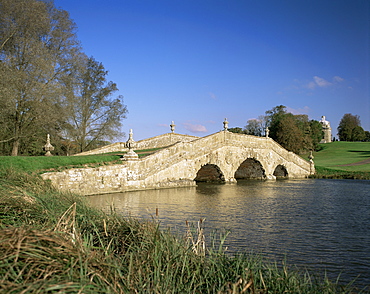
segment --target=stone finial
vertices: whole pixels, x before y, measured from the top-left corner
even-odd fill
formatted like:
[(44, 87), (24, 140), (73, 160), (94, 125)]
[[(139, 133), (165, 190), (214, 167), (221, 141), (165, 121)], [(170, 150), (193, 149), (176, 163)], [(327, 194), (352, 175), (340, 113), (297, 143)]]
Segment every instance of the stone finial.
[(269, 129), (270, 128), (266, 127), (265, 132), (265, 136), (268, 137), (269, 137)]
[(310, 155), (308, 156), (310, 163), (313, 163), (314, 155), (313, 157), (312, 149), (310, 152)]
[(172, 121), (170, 126), (172, 134), (173, 132), (174, 134), (175, 128), (176, 124), (175, 126), (174, 121)]
[(126, 142), (126, 148), (128, 148), (130, 150), (134, 148), (135, 142), (133, 138), (133, 131), (134, 130), (130, 129), (129, 138)]
[(122, 159), (122, 160), (129, 161), (134, 161), (138, 160), (138, 155), (134, 152), (133, 147), (134, 149), (135, 142), (133, 138), (133, 131), (134, 130), (130, 129), (129, 138), (126, 142), (125, 144), (126, 146), (129, 150), (124, 156)]
[(310, 154), (309, 156), (308, 156), (310, 164), (310, 174), (313, 174), (314, 166), (314, 160), (313, 162), (314, 157), (311, 149)]
[(224, 131), (227, 131), (228, 130), (228, 126), (229, 122), (228, 123), (227, 119), (226, 117), (223, 123), (224, 127)]
[(47, 134), (47, 143), (44, 145), (43, 150), (46, 151), (45, 156), (52, 156), (51, 152), (49, 152), (54, 150), (54, 147), (51, 145), (50, 140), (50, 136), (51, 135)]

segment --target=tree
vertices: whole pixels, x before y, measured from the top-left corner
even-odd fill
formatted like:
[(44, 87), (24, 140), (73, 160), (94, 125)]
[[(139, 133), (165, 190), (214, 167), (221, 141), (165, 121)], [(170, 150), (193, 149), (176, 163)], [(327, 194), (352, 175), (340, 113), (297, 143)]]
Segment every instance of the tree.
[(66, 11), (55, 8), (54, 4), (50, 1), (24, 0), (0, 0), (0, 114), (1, 142), (12, 144), (11, 155), (18, 155), (22, 140), (28, 140), (40, 134), (40, 130), (54, 129), (63, 121), (61, 107), (61, 94), (63, 90), (59, 81), (66, 78), (75, 59), (79, 57), (80, 47), (75, 35), (75, 26)]
[(262, 136), (263, 133), (264, 135), (263, 121), (260, 119), (251, 119), (247, 121), (247, 124), (244, 129), (246, 134), (257, 136)]
[(297, 123), (297, 119), (290, 113), (283, 116), (278, 122), (276, 126), (277, 130), (276, 131), (276, 141), (280, 144), (285, 148), (292, 152), (299, 153), (304, 149), (304, 142), (305, 138), (302, 131), (299, 127)]
[(316, 120), (310, 120), (309, 125), (310, 123), (310, 136), (312, 141), (312, 145), (310, 149), (316, 151), (320, 150), (320, 148), (319, 144), (322, 139), (324, 134), (323, 133), (322, 126), (320, 122)]
[(230, 132), (244, 134), (244, 132), (242, 128), (238, 127), (234, 127), (232, 128), (228, 128), (229, 133)]
[(357, 127), (354, 127), (352, 131), (352, 135), (351, 140), (354, 141), (361, 141), (365, 140), (366, 136), (364, 129), (360, 126), (355, 126)]
[(266, 123), (268, 128), (269, 126), (269, 136), (275, 140), (277, 139), (277, 133), (279, 129), (279, 124), (281, 119), (287, 114), (286, 110), (286, 106), (280, 105), (279, 105), (270, 110), (266, 111)]
[(370, 132), (368, 131), (364, 131), (365, 135), (365, 137), (363, 141), (366, 142), (370, 142)]
[(286, 106), (281, 105), (273, 108), (273, 109), (266, 111), (266, 119), (270, 132), (269, 136), (280, 144), (285, 148), (296, 153), (305, 152), (309, 150), (318, 150), (320, 142), (322, 138), (322, 127), (319, 121), (309, 120), (307, 115), (294, 115), (286, 111)]
[[(360, 119), (361, 118), (357, 115), (353, 115), (349, 113), (345, 114), (344, 114), (341, 120), (337, 129), (338, 131), (339, 140), (342, 141), (354, 141), (355, 137), (353, 136), (353, 132), (356, 127), (361, 126)], [(359, 134), (355, 134), (356, 137)]]
[(106, 81), (107, 72), (102, 64), (98, 62), (92, 57), (86, 59), (77, 72), (76, 81), (69, 85), (70, 89), (66, 98), (67, 102), (67, 108), (69, 113), (68, 124), (66, 136), (71, 140), (77, 143), (80, 152), (88, 150), (99, 143), (99, 141), (110, 140), (122, 134), (120, 130), (121, 122), (127, 111), (126, 107), (122, 102), (122, 96), (113, 99), (111, 95), (118, 90), (115, 83)]

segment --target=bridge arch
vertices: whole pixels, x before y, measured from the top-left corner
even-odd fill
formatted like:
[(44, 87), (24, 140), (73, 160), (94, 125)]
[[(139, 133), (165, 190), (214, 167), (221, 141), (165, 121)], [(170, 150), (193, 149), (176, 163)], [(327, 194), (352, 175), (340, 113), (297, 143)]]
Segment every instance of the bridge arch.
[(224, 182), (225, 180), (224, 174), (223, 174), (221, 170), (217, 165), (208, 163), (209, 164), (202, 165), (200, 169), (197, 172), (194, 181), (199, 182)]
[(273, 175), (277, 178), (288, 178), (288, 171), (286, 167), (284, 165), (280, 164), (278, 165), (277, 165), (273, 173)]
[(265, 179), (266, 177), (266, 172), (261, 162), (254, 158), (248, 158), (242, 162), (239, 166), (235, 172), (234, 177), (236, 180), (241, 179)]

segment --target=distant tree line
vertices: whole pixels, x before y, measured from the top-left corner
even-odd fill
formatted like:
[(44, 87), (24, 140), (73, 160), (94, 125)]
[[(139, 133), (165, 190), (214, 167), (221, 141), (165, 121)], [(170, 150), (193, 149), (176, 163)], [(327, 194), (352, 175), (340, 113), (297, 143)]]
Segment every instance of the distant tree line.
[[(235, 133), (240, 133), (257, 136), (265, 136), (266, 128), (269, 128), (269, 136), (285, 148), (290, 151), (300, 154), (312, 150), (317, 151), (321, 149), (319, 144), (323, 137), (322, 124), (316, 120), (309, 120), (307, 115), (294, 115), (286, 110), (285, 106), (281, 105), (273, 108), (265, 112), (265, 115), (261, 115), (256, 119), (247, 120), (247, 124), (244, 128), (238, 127), (229, 128), (228, 130)], [(345, 114), (341, 120), (338, 127), (338, 135), (340, 141), (370, 141), (370, 132), (364, 131), (361, 125), (359, 115)]]
[(52, 1), (24, 0), (0, 0), (0, 155), (39, 155), (46, 140), (46, 135), (50, 133), (56, 154), (71, 154), (91, 149), (107, 143), (109, 141), (122, 135), (120, 128), (127, 111), (121, 96), (114, 97), (114, 93), (118, 90), (116, 84), (107, 80), (107, 72), (101, 63), (83, 53), (76, 35), (76, 27), (66, 11), (55, 7)]
[(287, 112), (286, 107), (282, 105), (273, 108), (265, 112), (265, 115), (261, 115), (256, 119), (251, 119), (247, 121), (247, 125), (243, 129), (239, 127), (235, 128), (230, 128), (229, 131), (258, 136), (264, 136), (267, 127), (269, 130), (269, 136), (282, 146), (288, 150), (298, 154), (306, 152), (310, 150), (319, 150), (319, 144), (323, 137), (322, 124), (318, 121), (309, 119), (307, 115), (294, 115), (291, 113)]

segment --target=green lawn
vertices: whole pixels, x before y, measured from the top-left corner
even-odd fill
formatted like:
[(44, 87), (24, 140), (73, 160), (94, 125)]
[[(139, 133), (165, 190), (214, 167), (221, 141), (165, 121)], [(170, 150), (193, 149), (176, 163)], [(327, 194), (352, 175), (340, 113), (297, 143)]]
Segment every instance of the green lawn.
[[(30, 173), (36, 172), (37, 173), (50, 170), (56, 171), (67, 168), (88, 167), (93, 167), (111, 164), (120, 164), (121, 162), (120, 158), (126, 152), (118, 152), (116, 153), (112, 153), (95, 155), (77, 156), (53, 156), (49, 157), (43, 156), (0, 156), (0, 170), (11, 168)], [(138, 157), (143, 157), (152, 153), (161, 148), (154, 149), (137, 150)]]
[(370, 172), (370, 163), (365, 163), (360, 165), (346, 166), (342, 165), (348, 164), (357, 163), (365, 160), (370, 158), (370, 142), (341, 142), (337, 141), (330, 143), (322, 144), (323, 149), (321, 151), (313, 153), (315, 166), (338, 170), (358, 172)]

